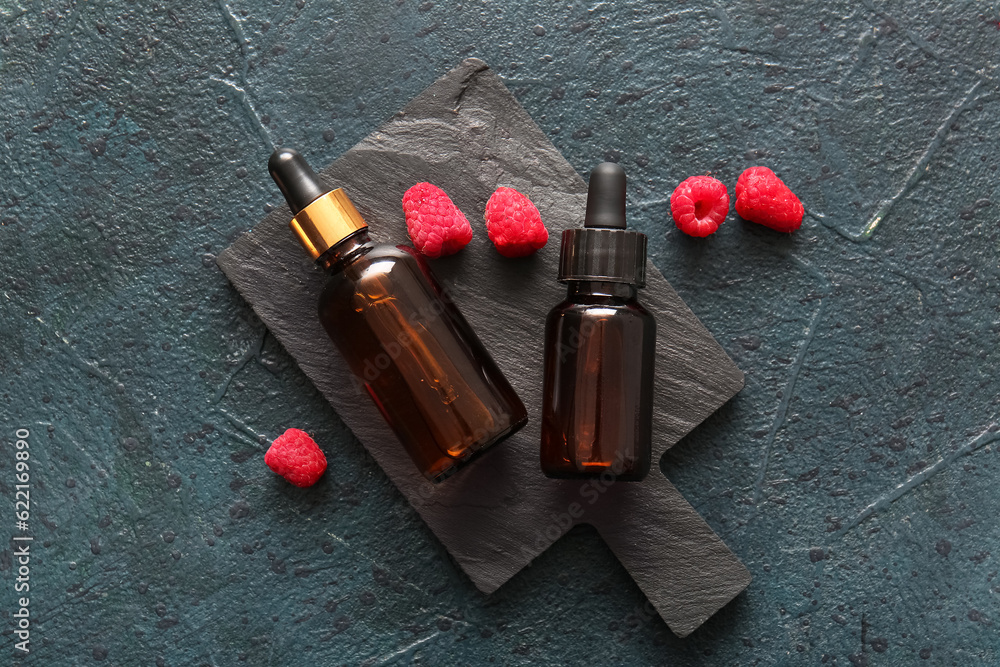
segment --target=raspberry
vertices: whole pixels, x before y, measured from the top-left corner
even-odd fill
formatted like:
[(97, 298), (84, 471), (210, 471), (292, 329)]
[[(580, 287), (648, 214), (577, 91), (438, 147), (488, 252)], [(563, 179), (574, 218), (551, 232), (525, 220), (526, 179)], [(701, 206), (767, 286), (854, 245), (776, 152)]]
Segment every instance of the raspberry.
[(513, 258), (527, 256), (544, 246), (548, 239), (548, 232), (541, 220), (540, 214), (535, 206), (525, 195), (512, 188), (500, 187), (493, 194), (487, 203), (484, 216), (489, 239), (493, 242), (498, 252), (505, 257)]
[(726, 186), (717, 179), (707, 176), (692, 176), (679, 184), (672, 194), (670, 200), (671, 211), (676, 225), (682, 232), (695, 237), (705, 237), (715, 232), (725, 219), (729, 210), (729, 196)]
[(297, 487), (309, 487), (316, 483), (327, 467), (327, 461), (323, 453), (313, 439), (302, 430), (291, 428), (273, 441), (265, 456), (265, 463), (273, 471)]
[(409, 236), (415, 248), (429, 258), (436, 258), (456, 253), (470, 242), (473, 234), (471, 226), (466, 217), (455, 205), (444, 191), (430, 183), (420, 182), (408, 189), (404, 195), (402, 202)]
[(763, 225), (780, 232), (790, 232), (800, 228), (805, 209), (800, 201), (782, 181), (767, 167), (752, 167), (745, 170), (740, 176), (735, 187), (736, 197), (735, 207), (738, 214), (745, 219)]

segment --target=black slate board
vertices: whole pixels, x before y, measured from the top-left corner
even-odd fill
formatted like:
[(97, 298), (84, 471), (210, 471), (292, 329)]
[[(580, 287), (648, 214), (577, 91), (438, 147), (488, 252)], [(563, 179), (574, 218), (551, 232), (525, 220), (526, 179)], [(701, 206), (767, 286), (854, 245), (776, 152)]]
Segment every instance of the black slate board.
[[(220, 267), (410, 502), (478, 588), (487, 593), (496, 590), (569, 529), (571, 522), (593, 524), (673, 631), (685, 637), (750, 583), (749, 572), (655, 467), (645, 482), (593, 486), (579, 481), (551, 481), (541, 474), (538, 462), (543, 323), (546, 312), (564, 297), (565, 288), (556, 281), (560, 232), (581, 224), (587, 186), (484, 62), (470, 58), (433, 84), (398, 114), (320, 173), (327, 183), (344, 188), (370, 224), (373, 239), (395, 243), (408, 242), (400, 202), (408, 186), (426, 180), (443, 188), (472, 221), (476, 237), (461, 253), (432, 263), (439, 280), (476, 330), (527, 406), (531, 420), (523, 430), (441, 485), (432, 485), (420, 476), (368, 398), (356, 390), (342, 361), (316, 319), (316, 299), (325, 277), (306, 256), (288, 228), (289, 210), (281, 206), (219, 256)], [(651, 263), (642, 301), (656, 318), (658, 329), (654, 460), (742, 388), (744, 376)], [(488, 240), (480, 218), (487, 200), (498, 185), (512, 186), (531, 197), (550, 232), (550, 243), (533, 257), (513, 261), (499, 257)]]

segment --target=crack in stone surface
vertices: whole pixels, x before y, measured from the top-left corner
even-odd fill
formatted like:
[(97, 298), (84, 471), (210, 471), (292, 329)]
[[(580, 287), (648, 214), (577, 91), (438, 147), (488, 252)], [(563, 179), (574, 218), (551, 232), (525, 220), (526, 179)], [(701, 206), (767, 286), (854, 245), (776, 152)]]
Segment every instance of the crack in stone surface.
[(835, 535), (841, 538), (854, 528), (878, 512), (888, 508), (891, 504), (936, 475), (949, 467), (959, 457), (970, 454), (988, 445), (1000, 440), (1000, 434), (996, 423), (989, 426), (981, 435), (962, 446), (945, 455), (934, 464), (913, 475), (905, 481), (875, 500), (867, 506)]

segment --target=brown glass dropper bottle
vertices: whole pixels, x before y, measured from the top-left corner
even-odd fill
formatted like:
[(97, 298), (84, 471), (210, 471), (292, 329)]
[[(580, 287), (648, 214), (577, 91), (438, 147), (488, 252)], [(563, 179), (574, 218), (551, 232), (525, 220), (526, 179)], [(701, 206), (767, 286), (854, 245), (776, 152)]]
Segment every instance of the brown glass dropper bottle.
[(605, 477), (623, 481), (637, 481), (646, 477), (651, 461), (652, 411), (655, 350), (655, 320), (637, 300), (637, 290), (645, 285), (646, 236), (626, 228), (625, 209), (626, 177), (620, 165), (603, 162), (591, 172), (584, 228), (563, 231), (558, 279), (568, 285), (567, 299), (551, 310), (546, 320), (541, 441), (541, 466), (546, 476), (560, 478)]
[(330, 276), (319, 298), (318, 317), (359, 384), (369, 395), (422, 474), (435, 483), (446, 478), (474, 456), (522, 427), (528, 418), (524, 405), (457, 308), (440, 288), (424, 258), (409, 246), (376, 244), (369, 237), (367, 225), (342, 189), (326, 190), (304, 159), (295, 150), (277, 149), (269, 160), (268, 168), (292, 211), (291, 227), (307, 251)]

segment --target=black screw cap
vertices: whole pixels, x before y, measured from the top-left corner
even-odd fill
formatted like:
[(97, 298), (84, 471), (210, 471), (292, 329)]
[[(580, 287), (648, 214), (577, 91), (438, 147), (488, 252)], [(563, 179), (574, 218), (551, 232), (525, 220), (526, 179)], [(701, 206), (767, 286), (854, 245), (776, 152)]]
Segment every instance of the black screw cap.
[(587, 203), (584, 226), (588, 228), (626, 229), (626, 173), (617, 163), (605, 162), (595, 167), (590, 174)]
[(269, 173), (283, 194), (294, 216), (318, 198), (328, 191), (320, 184), (318, 177), (303, 157), (294, 149), (280, 148), (275, 150), (269, 159), (268, 164)]

